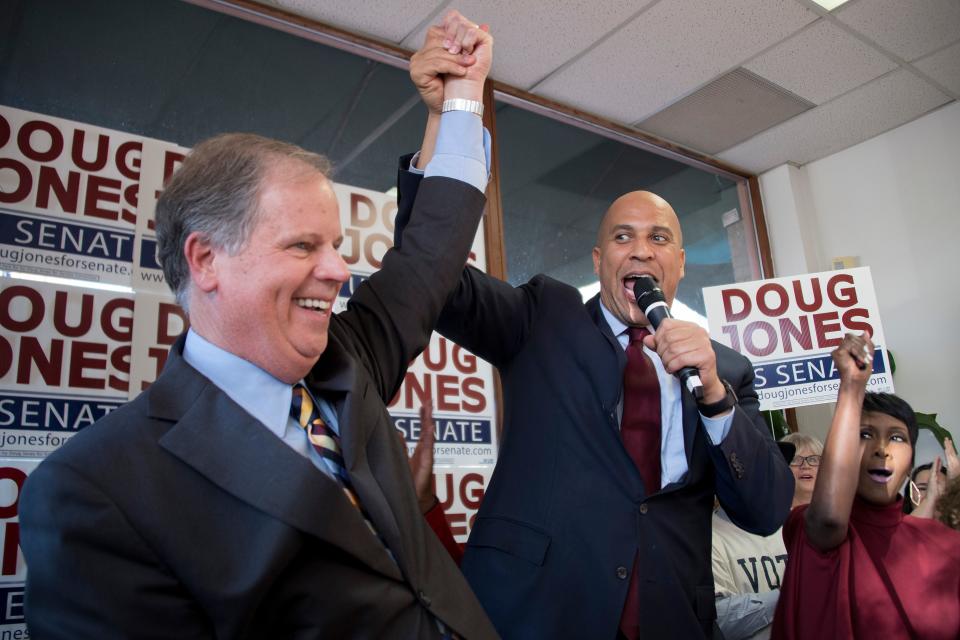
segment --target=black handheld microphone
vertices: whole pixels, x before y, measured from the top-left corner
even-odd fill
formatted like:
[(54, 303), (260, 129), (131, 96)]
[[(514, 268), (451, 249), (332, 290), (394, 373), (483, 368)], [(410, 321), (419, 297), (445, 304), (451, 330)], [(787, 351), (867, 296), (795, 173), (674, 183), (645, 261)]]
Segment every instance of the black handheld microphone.
[[(639, 276), (634, 281), (634, 293), (638, 306), (645, 315), (654, 331), (656, 330), (664, 319), (672, 317), (663, 293), (653, 278), (649, 276)], [(675, 373), (685, 387), (699, 403), (703, 397), (703, 389), (698, 370), (694, 367), (684, 367)]]

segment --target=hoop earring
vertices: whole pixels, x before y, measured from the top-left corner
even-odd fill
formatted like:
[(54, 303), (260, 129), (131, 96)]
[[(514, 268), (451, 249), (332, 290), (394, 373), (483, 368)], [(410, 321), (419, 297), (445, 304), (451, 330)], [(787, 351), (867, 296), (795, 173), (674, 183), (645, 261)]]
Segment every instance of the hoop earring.
[(915, 482), (911, 479), (909, 482), (909, 498), (911, 502), (915, 507), (919, 505), (922, 499), (921, 493), (918, 487)]

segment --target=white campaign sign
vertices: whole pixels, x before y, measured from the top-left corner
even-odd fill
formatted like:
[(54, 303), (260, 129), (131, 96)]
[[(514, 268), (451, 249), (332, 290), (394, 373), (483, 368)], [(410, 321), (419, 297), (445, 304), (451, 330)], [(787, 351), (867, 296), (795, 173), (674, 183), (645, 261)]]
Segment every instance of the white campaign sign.
[(893, 385), (879, 311), (869, 267), (842, 270), (703, 288), (703, 292), (711, 337), (745, 355), (753, 363), (756, 375), (755, 386), (760, 399), (760, 410), (787, 408), (835, 401), (839, 384), (839, 377), (829, 353), (841, 342), (844, 333), (866, 331), (870, 333), (876, 349), (868, 391), (893, 392)]

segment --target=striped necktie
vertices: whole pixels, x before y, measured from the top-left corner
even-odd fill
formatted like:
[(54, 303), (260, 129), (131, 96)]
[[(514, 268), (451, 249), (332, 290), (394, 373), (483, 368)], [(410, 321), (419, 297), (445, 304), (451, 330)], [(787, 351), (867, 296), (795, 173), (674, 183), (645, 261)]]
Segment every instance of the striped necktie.
[[(293, 388), (290, 414), (305, 431), (311, 444), (322, 458), (349, 500), (361, 513), (368, 527), (381, 542), (390, 557), (396, 562), (396, 559), (384, 540), (379, 534), (360, 503), (347, 474), (338, 436), (322, 418), (309, 393), (301, 383), (297, 383)], [(437, 617), (431, 614), (439, 632), (442, 640), (459, 640), (459, 636), (451, 630)]]
[(305, 431), (312, 446), (322, 459), (350, 502), (360, 512), (371, 531), (382, 541), (376, 529), (360, 503), (347, 474), (338, 436), (322, 418), (309, 393), (302, 384), (298, 383), (293, 388), (290, 414)]

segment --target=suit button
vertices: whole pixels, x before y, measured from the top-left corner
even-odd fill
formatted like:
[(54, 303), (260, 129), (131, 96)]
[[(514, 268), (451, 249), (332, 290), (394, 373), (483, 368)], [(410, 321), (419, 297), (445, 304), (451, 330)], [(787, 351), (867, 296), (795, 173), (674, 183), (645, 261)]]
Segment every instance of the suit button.
[(648, 505), (646, 504), (641, 504), (639, 508), (639, 512), (642, 514), (646, 514), (648, 511)]
[(418, 591), (418, 597), (425, 608), (430, 608), (432, 603), (431, 599), (422, 591)]
[(627, 578), (628, 574), (627, 569), (623, 566), (619, 566), (616, 570), (616, 574), (618, 578), (622, 580)]

